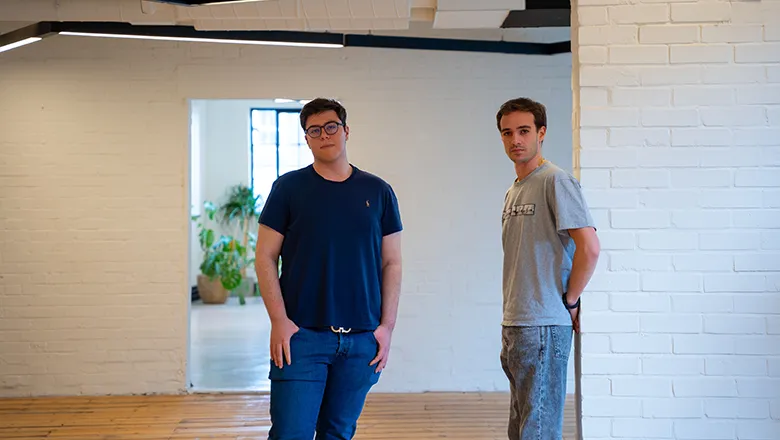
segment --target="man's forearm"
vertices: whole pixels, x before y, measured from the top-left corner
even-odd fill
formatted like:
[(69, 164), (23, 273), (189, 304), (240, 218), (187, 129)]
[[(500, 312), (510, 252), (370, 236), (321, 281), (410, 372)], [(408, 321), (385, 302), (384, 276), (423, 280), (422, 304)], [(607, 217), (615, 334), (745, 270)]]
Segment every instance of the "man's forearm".
[(570, 304), (574, 304), (584, 291), (594, 272), (598, 261), (598, 252), (589, 251), (584, 248), (576, 248), (573, 258), (572, 267), (569, 279), (567, 292), (567, 299)]
[(258, 257), (255, 261), (255, 267), (258, 279), (258, 282), (261, 295), (271, 321), (275, 321), (287, 318), (286, 311), (281, 293), (278, 274), (278, 260), (262, 257)]
[(382, 274), (382, 290), (381, 325), (392, 330), (394, 329), (396, 322), (401, 287), (402, 269), (400, 263), (389, 263), (383, 267)]

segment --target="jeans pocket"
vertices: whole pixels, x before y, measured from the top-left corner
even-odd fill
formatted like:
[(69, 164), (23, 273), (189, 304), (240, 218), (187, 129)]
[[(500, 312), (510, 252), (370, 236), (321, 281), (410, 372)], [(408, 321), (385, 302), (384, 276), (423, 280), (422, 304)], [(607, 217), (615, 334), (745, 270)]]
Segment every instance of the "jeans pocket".
[(550, 326), (550, 332), (552, 345), (555, 358), (561, 360), (569, 359), (572, 342), (573, 330), (572, 326)]

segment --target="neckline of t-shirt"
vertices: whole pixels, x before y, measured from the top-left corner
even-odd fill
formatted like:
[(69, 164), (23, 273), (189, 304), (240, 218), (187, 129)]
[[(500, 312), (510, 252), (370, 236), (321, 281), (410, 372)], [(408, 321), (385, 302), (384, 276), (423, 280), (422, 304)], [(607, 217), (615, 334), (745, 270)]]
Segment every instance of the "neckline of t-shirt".
[(514, 185), (519, 185), (526, 181), (538, 172), (543, 169), (547, 167), (548, 167), (549, 162), (545, 160), (543, 163), (538, 166), (533, 170), (526, 176), (521, 180), (517, 180), (517, 177), (514, 181)]
[(358, 167), (350, 163), (350, 166), (352, 170), (350, 174), (345, 180), (341, 181), (336, 181), (330, 180), (325, 178), (316, 171), (313, 164), (309, 165), (309, 170), (310, 168), (312, 174), (318, 179), (324, 182), (331, 184), (344, 184), (350, 182), (360, 171)]

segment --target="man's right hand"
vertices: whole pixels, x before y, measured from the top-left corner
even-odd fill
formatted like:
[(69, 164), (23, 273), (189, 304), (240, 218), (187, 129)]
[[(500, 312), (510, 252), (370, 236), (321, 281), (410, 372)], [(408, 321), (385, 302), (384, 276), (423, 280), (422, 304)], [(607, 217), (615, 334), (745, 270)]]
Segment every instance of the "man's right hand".
[(290, 339), (299, 329), (297, 325), (287, 317), (276, 321), (271, 321), (270, 351), (271, 359), (278, 368), (283, 368), (285, 359), (288, 366), (292, 363), (290, 347)]

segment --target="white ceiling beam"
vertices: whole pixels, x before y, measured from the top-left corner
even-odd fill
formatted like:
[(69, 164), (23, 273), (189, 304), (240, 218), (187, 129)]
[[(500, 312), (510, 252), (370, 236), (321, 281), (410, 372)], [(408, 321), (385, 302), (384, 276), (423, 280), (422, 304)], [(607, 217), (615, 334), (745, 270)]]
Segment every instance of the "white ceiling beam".
[(435, 9), (437, 6), (437, 0), (411, 0), (410, 4), (410, 8), (418, 8)]
[(466, 0), (438, 0), (432, 28), (441, 29), (493, 29), (500, 28), (507, 16), (511, 10), (525, 10), (525, 0), (482, 0), (478, 1)]
[(192, 25), (199, 29), (220, 30), (285, 29), (346, 31), (356, 29), (379, 30), (408, 29), (411, 22), (430, 23), (436, 29), (476, 29), (499, 28), (510, 9), (525, 9), (525, 0), (269, 0), (246, 3), (191, 7), (177, 6), (145, 0), (0, 0), (0, 16), (4, 21), (23, 22), (52, 21), (115, 21), (135, 24)]
[(437, 0), (437, 11), (472, 11), (521, 10), (525, 10), (525, 0), (481, 0), (477, 1), (471, 0)]
[(437, 29), (481, 29), (490, 28), (494, 29), (499, 28), (504, 21), (509, 12), (508, 10), (489, 10), (485, 11), (437, 11), (433, 23), (433, 27)]
[(3, 21), (21, 21), (28, 22), (51, 21), (112, 21), (134, 23), (163, 24), (174, 24), (176, 20), (176, 7), (169, 4), (156, 3), (150, 7), (146, 5), (142, 8), (142, 0), (62, 0), (58, 1), (48, 0), (1, 0), (0, 5), (0, 15)]

